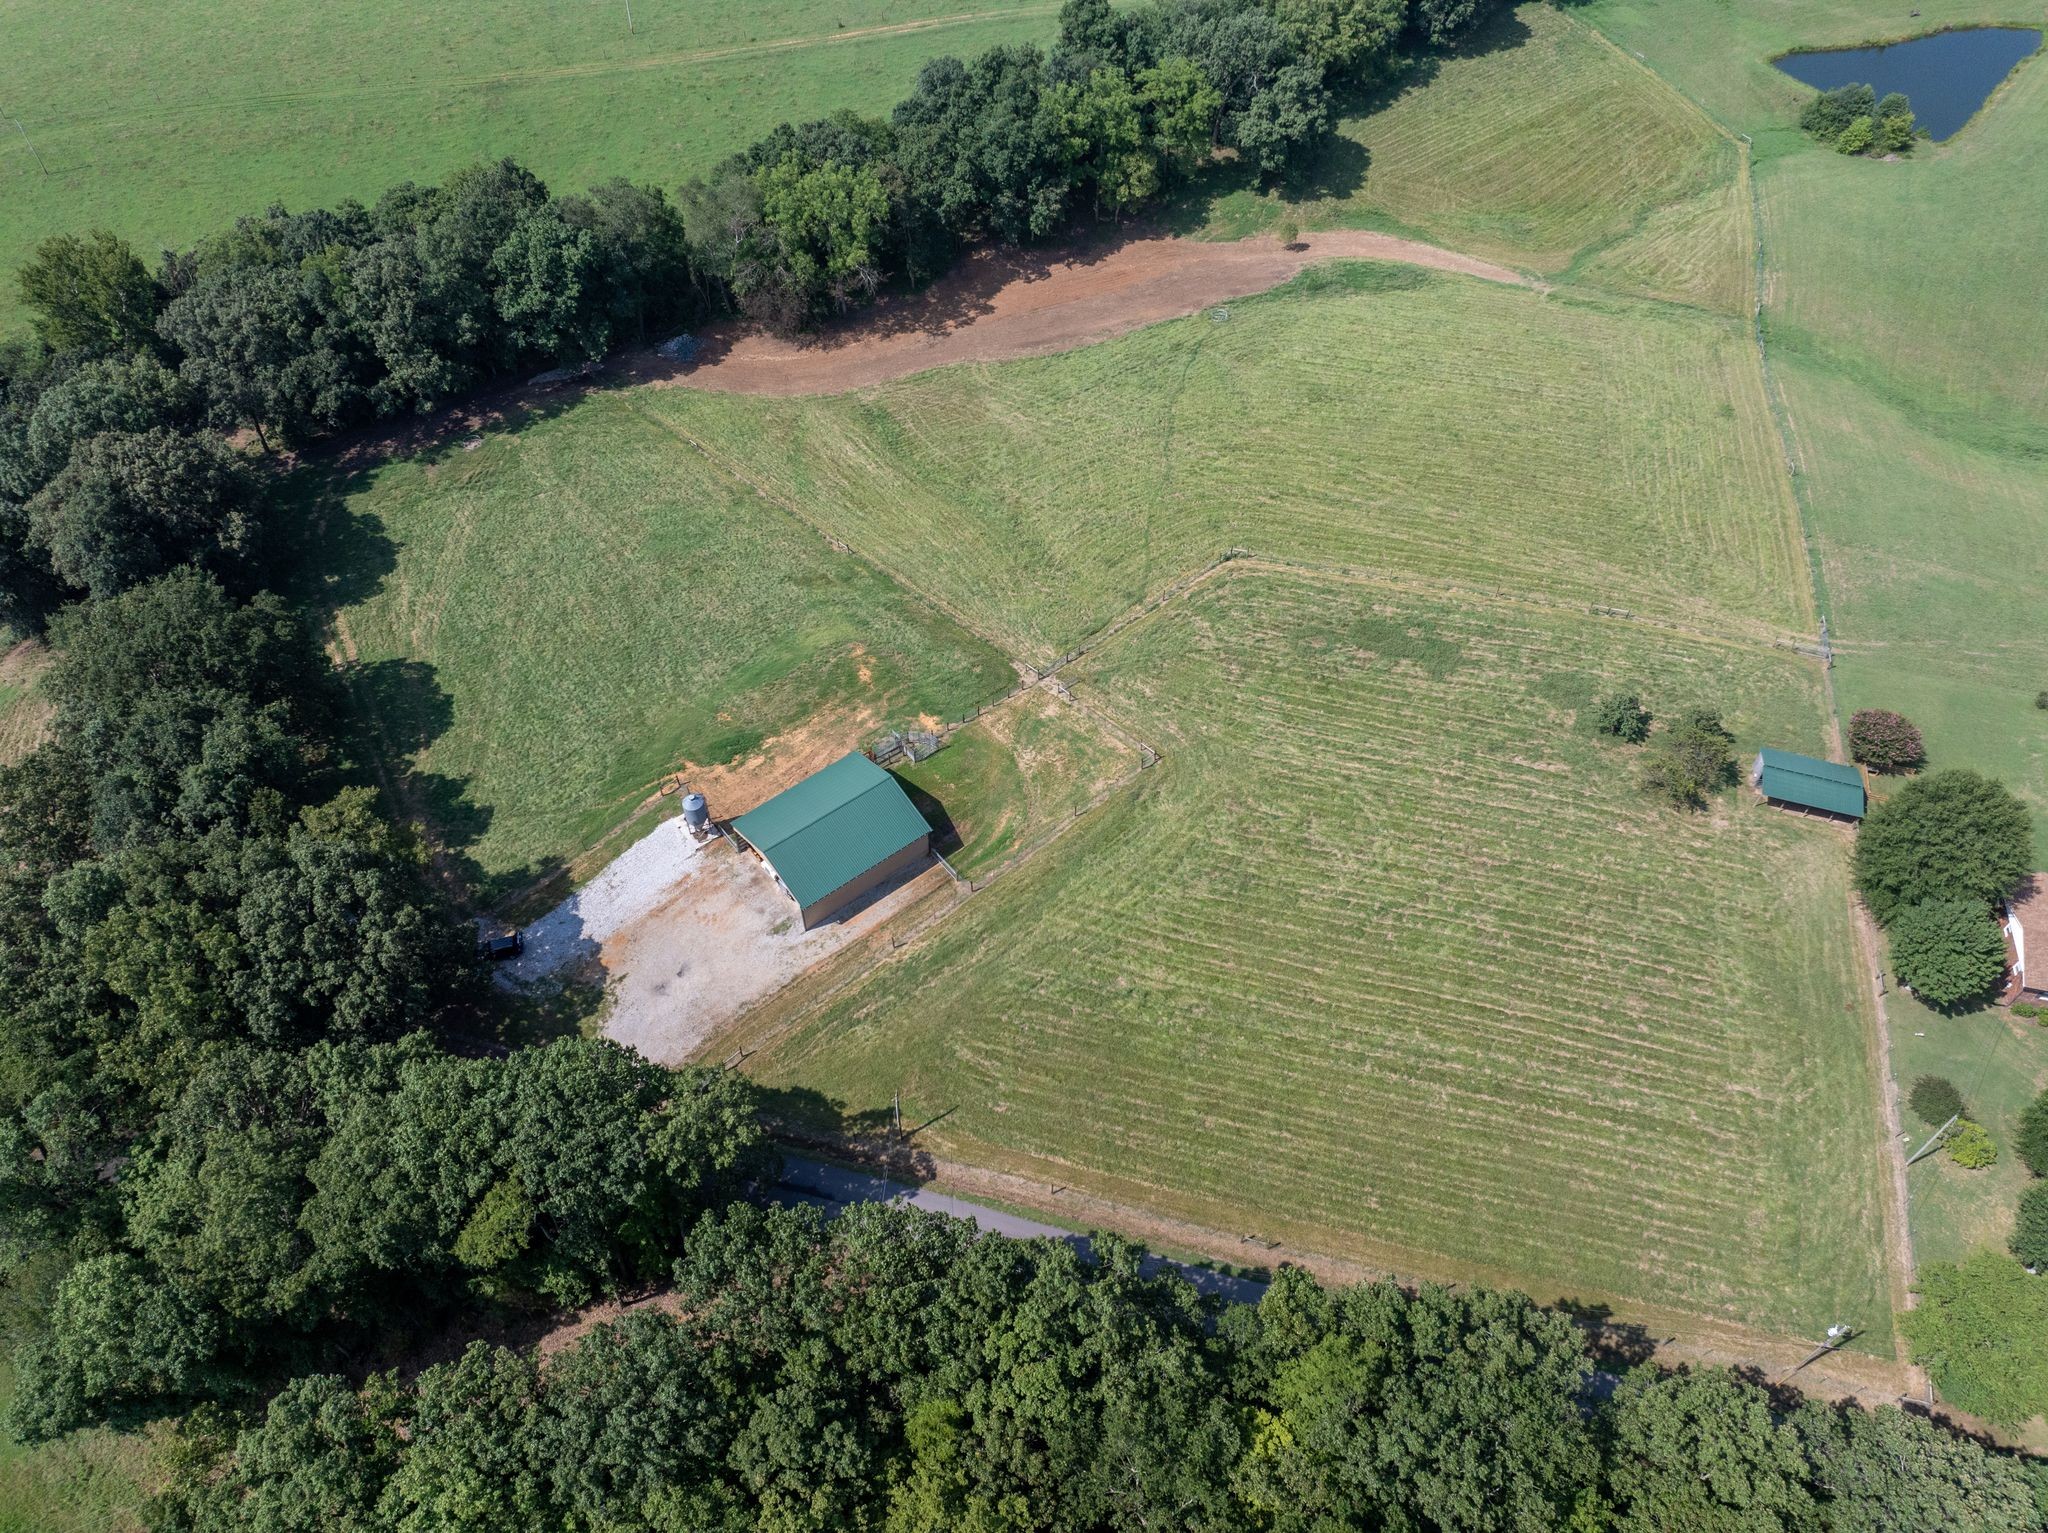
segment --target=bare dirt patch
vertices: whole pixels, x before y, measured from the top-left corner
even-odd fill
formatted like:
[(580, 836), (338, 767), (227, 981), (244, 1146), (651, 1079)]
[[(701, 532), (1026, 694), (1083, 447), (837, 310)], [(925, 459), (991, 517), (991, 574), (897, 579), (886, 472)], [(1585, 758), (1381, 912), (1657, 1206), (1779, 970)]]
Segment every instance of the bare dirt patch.
[(652, 354), (628, 359), (631, 376), (654, 384), (767, 395), (825, 394), (873, 386), (939, 366), (1032, 357), (1072, 349), (1278, 286), (1314, 263), (1340, 258), (1390, 261), (1525, 286), (1529, 279), (1509, 268), (1428, 244), (1364, 230), (1334, 230), (1306, 235), (1291, 244), (1266, 236), (1225, 243), (1152, 236), (1050, 256), (980, 248), (924, 293), (886, 299), (864, 314), (813, 337), (784, 340), (724, 325), (705, 333), (692, 363), (674, 365)]
[[(425, 417), (384, 423), (336, 440), (324, 453), (344, 465), (366, 464), (463, 442), (487, 430), (505, 432), (569, 406), (583, 387), (624, 382), (786, 396), (835, 393), (872, 386), (952, 363), (1010, 360), (1073, 349), (1273, 288), (1320, 261), (1351, 259), (1393, 262), (1515, 285), (1531, 285), (1531, 278), (1504, 266), (1418, 241), (1362, 230), (1333, 230), (1305, 234), (1290, 245), (1268, 235), (1226, 243), (1148, 234), (1029, 252), (978, 248), (922, 293), (889, 297), (814, 336), (782, 341), (729, 322), (701, 332), (693, 359), (681, 363), (650, 349), (618, 353), (580, 379), (542, 383), (532, 380), (477, 393)], [(289, 467), (297, 457), (283, 450), (278, 460)]]
[(872, 704), (860, 703), (827, 708), (807, 718), (801, 725), (767, 739), (759, 748), (727, 763), (705, 766), (684, 762), (674, 776), (686, 789), (704, 793), (712, 815), (722, 821), (742, 814), (856, 749), (880, 729), (881, 714)]

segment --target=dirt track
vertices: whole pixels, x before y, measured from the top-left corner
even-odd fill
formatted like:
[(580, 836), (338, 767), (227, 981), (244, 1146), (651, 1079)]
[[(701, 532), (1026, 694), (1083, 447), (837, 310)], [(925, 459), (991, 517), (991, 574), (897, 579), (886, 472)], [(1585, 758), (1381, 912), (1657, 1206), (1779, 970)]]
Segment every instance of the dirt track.
[(1366, 231), (1339, 230), (1306, 235), (1290, 246), (1268, 236), (1226, 243), (1151, 236), (1049, 258), (1026, 253), (977, 250), (921, 295), (888, 299), (815, 337), (790, 342), (724, 325), (704, 334), (694, 362), (674, 365), (644, 354), (629, 360), (633, 375), (652, 384), (785, 396), (832, 393), (881, 384), (935, 367), (1040, 356), (1082, 346), (1277, 286), (1314, 262), (1345, 258), (1391, 261), (1523, 286), (1529, 279), (1508, 268), (1423, 243)]

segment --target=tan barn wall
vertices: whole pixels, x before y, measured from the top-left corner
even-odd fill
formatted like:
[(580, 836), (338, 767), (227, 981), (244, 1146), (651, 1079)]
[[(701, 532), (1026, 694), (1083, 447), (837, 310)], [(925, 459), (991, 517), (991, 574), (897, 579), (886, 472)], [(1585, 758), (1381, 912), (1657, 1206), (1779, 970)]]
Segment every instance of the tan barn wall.
[(801, 911), (802, 927), (808, 930), (849, 903), (925, 857), (928, 851), (929, 835), (923, 835), (877, 865)]

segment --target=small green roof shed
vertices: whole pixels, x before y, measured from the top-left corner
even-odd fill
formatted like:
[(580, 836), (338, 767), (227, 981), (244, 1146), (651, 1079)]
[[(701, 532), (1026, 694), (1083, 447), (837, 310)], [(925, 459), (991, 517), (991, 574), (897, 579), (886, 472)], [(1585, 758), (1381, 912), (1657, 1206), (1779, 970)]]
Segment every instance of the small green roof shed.
[(1857, 767), (1766, 747), (1760, 751), (1750, 778), (1766, 799), (1854, 819), (1863, 818), (1867, 803), (1865, 784)]
[(858, 752), (852, 752), (733, 821), (740, 836), (759, 853), (801, 909), (806, 929), (927, 854), (930, 829), (895, 777)]

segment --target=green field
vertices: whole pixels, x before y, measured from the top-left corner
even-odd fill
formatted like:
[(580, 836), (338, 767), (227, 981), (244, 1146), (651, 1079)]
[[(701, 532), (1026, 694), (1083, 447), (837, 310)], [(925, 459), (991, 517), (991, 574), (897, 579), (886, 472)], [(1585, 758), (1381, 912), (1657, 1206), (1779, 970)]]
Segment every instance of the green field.
[(1921, 722), (1935, 763), (1974, 765), (2007, 779), (2034, 806), (2042, 855), (2048, 859), (2048, 716), (2031, 705), (2048, 681), (2048, 640), (2029, 597), (2048, 575), (2039, 522), (2048, 495), (2048, 309), (2039, 301), (2048, 259), (2034, 233), (2048, 216), (2048, 69), (2029, 59), (1962, 133), (1896, 164), (1849, 159), (1810, 145), (1790, 127), (1806, 91), (1762, 61), (1794, 44), (1836, 43), (1966, 21), (2042, 23), (2042, 15), (1960, 3), (1928, 7), (1918, 20), (1877, 24), (1862, 7), (1817, 1), (1792, 8), (1752, 1), (1709, 9), (1643, 0), (1598, 0), (1584, 12), (1756, 144), (1767, 270), (1769, 341), (1822, 558), (1829, 613), (1842, 658), (1836, 677), (1841, 707), (1893, 706)]
[(1706, 697), (1725, 707), (1746, 746), (1764, 738), (1818, 748), (1821, 713), (1812, 669), (1791, 657), (1650, 637), (1625, 622), (1532, 615), (1518, 606), (1420, 598), (1346, 580), (1250, 571), (1215, 579), (1071, 669), (1077, 693), (1167, 742), (1167, 760), (1043, 861), (977, 897), (919, 950), (780, 1038), (762, 1072), (773, 1084), (821, 1088), (856, 1114), (904, 1093), (905, 1113), (949, 1116), (922, 1140), (936, 1152), (1025, 1172), (1185, 1218), (1416, 1271), (1510, 1276), (1539, 1294), (1656, 1303), (1796, 1332), (1850, 1313), (1888, 1345), (1871, 1077), (1846, 926), (1845, 843), (1743, 799), (1696, 820), (1645, 803), (1626, 755), (1575, 726), (1571, 704), (1631, 678), (1660, 711)]
[(1098, 716), (1041, 687), (1019, 695), (951, 734), (940, 753), (896, 771), (919, 797), (920, 808), (953, 834), (940, 836), (940, 849), (956, 871), (967, 878), (981, 878), (1028, 855), (1112, 791), (1134, 779), (1142, 769), (1142, 745)]
[[(94, 1429), (35, 1447), (25, 1447), (0, 1432), (0, 1533), (140, 1533), (150, 1447), (146, 1436)], [(12, 1342), (0, 1351), (0, 1405), (13, 1396)]]
[(1564, 297), (1388, 267), (1357, 265), (1314, 271), (1273, 294), (1232, 305), (1226, 324), (1199, 315), (1069, 355), (990, 368), (933, 372), (870, 393), (786, 402), (664, 389), (640, 405), (880, 563), (910, 577), (1021, 657), (1041, 665), (1197, 565), (1229, 549), (1353, 566), (1459, 587), (1516, 590), (1570, 605), (1616, 605), (1675, 624), (1767, 637), (1810, 630), (1802, 552), (1749, 341), (1740, 325), (1650, 305)]
[[(389, 743), (427, 746), (397, 770), (461, 787), (487, 892), (575, 855), (678, 761), (712, 762), (798, 723), (860, 731), (1001, 691), (1007, 654), (1039, 666), (1084, 645), (1063, 673), (1079, 701), (1166, 760), (1105, 795), (1126, 769), (1069, 719), (968, 729), (911, 779), (958, 820), (966, 873), (1011, 865), (933, 938), (767, 1044), (765, 1078), (862, 1112), (901, 1088), (930, 1114), (954, 1107), (932, 1144), (1193, 1219), (1420, 1272), (1502, 1277), (1543, 1291), (1798, 1331), (1853, 1312), (1880, 1353), (1890, 1344), (1871, 1077), (1839, 837), (1731, 797), (1703, 820), (1654, 808), (1634, 788), (1632, 763), (1579, 728), (1574, 713), (1605, 685), (1633, 680), (1663, 713), (1699, 700), (1725, 709), (1744, 744), (1824, 745), (1819, 677), (1785, 645), (1811, 629), (1806, 566), (1747, 328), (1736, 318), (1619, 296), (1527, 290), (1362, 264), (1327, 269), (1231, 309), (1045, 360), (951, 370), (840, 398), (786, 401), (645, 388), (608, 393), (483, 444), (363, 475), (310, 511), (362, 568), (339, 606)], [(376, 693), (378, 669), (426, 691), (428, 724)], [(1089, 816), (1019, 866), (1013, 859), (1090, 802)], [(1801, 1203), (1812, 1174), (1836, 1189), (1822, 1211)], [(1238, 557), (1186, 591), (1179, 584), (1227, 550)]]
[[(1963, 1092), (1968, 1113), (1991, 1133), (2001, 1152), (1993, 1167), (1967, 1171), (1937, 1151), (1908, 1170), (1909, 1218), (1916, 1255), (1920, 1262), (1958, 1261), (1983, 1245), (2002, 1249), (2011, 1231), (2014, 1207), (2032, 1176), (2011, 1149), (2021, 1113), (2040, 1090), (2048, 1089), (2048, 1027), (1994, 1008), (1958, 1017), (1932, 1012), (1909, 996), (1894, 992), (1887, 1000), (1894, 1039), (1893, 1064), (1902, 1097), (1923, 1073), (1947, 1077)], [(1902, 1124), (1910, 1141), (1908, 1155), (1926, 1140), (1929, 1130), (1902, 1105)]]
[[(1851, 160), (1808, 144), (1792, 126), (1806, 91), (1766, 62), (1790, 46), (1849, 43), (1968, 23), (2044, 24), (2039, 5), (2002, 10), (1975, 0), (1938, 0), (1913, 17), (1875, 16), (1852, 0), (1804, 0), (1794, 7), (1749, 0), (1707, 8), (1664, 0), (1597, 0), (1582, 13), (1755, 143), (1766, 265), (1768, 339), (1816, 541), (1839, 660), (1834, 679), (1839, 709), (1894, 707), (1922, 725), (1933, 765), (1969, 765), (2004, 779), (2031, 804), (2042, 863), (2048, 867), (2048, 714), (2032, 704), (2048, 683), (2048, 640), (2033, 593), (2048, 575), (2041, 533), (2048, 492), (2048, 311), (2040, 301), (2048, 259), (2035, 235), (2048, 213), (2048, 67), (2028, 59), (1962, 132), (1897, 164)], [(1921, 1072), (1950, 1074), (2000, 1137), (2026, 1099), (2048, 1082), (2040, 1031), (1989, 1013), (1944, 1017), (1892, 997), (1893, 1070), (1903, 1090)], [(1909, 1172), (1910, 1225), (1919, 1261), (1952, 1259), (1981, 1244), (2002, 1245), (2022, 1176), (2010, 1160), (1976, 1175), (1934, 1158)], [(1998, 1049), (1984, 1041), (2010, 1028)]]
[(1234, 238), (1274, 225), (1286, 211), (1307, 227), (1354, 226), (1400, 231), (1536, 271), (1734, 313), (1745, 311), (1749, 282), (1748, 209), (1738, 186), (1739, 156), (1732, 138), (1594, 30), (1555, 6), (1531, 3), (1501, 13), (1453, 56), (1423, 60), (1395, 82), (1353, 104), (1323, 161), (1292, 194), (1240, 185), (1206, 208), (1210, 237)]
[(489, 901), (553, 872), (636, 811), (666, 771), (727, 760), (823, 716), (847, 745), (926, 713), (951, 717), (1008, 686), (1013, 676), (998, 654), (858, 560), (837, 553), (794, 516), (683, 446), (625, 395), (599, 395), (516, 431), (492, 432), (474, 452), (460, 447), (338, 480), (313, 475), (300, 487), (312, 568), (334, 573), (344, 608), (336, 631), (356, 697), (403, 792), (473, 864), (475, 892)]
[(110, 226), (151, 256), (280, 200), (295, 209), (355, 197), (369, 201), (395, 182), (436, 180), (464, 163), (513, 155), (558, 189), (574, 190), (618, 174), (672, 189), (784, 120), (813, 118), (842, 107), (881, 111), (907, 91), (924, 59), (942, 51), (969, 55), (1001, 42), (1051, 39), (1057, 3), (1034, 0), (634, 0), (630, 34), (622, 0), (471, 0), (466, 5), (422, 7), (399, 0), (343, 0), (318, 6), (266, 0), (224, 8), (191, 0), (66, 5), (57, 0), (13, 0), (5, 9), (0, 94), (0, 333), (20, 324), (12, 273), (43, 235)]

